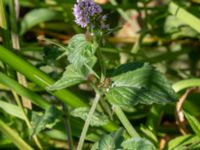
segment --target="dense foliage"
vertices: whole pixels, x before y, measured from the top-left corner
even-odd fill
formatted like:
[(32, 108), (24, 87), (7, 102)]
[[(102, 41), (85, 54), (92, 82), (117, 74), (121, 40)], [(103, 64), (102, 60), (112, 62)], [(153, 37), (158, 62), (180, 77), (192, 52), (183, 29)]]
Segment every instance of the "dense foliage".
[(75, 149), (80, 150), (84, 149), (101, 150), (153, 150), (160, 149), (169, 150), (200, 149), (200, 114), (199, 89), (200, 83), (199, 74), (200, 20), (199, 16), (200, 10), (200, 0), (192, 0), (173, 1), (167, 0), (94, 0), (34, 0), (30, 1), (22, 0), (0, 0), (0, 81), (0, 149), (20, 149), (24, 150), (39, 149)]

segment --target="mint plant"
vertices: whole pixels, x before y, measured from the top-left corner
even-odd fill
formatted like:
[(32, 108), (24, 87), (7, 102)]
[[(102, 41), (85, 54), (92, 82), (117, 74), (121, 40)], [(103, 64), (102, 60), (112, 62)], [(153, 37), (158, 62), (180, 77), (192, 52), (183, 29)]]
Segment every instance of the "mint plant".
[[(109, 104), (110, 108), (109, 109), (113, 108), (129, 135), (133, 137), (131, 146), (129, 148), (140, 141), (144, 149), (150, 147), (144, 143), (151, 143), (145, 139), (140, 139), (139, 135), (132, 125), (131, 125), (121, 109), (121, 108), (132, 107), (138, 104), (143, 104), (147, 105), (155, 103), (160, 104), (172, 103), (176, 101), (177, 97), (175, 92), (163, 74), (162, 74), (149, 64), (141, 62), (133, 62), (113, 68), (113, 72), (111, 76), (107, 76), (107, 70), (101, 50), (102, 44), (101, 42), (104, 37), (105, 32), (108, 32), (109, 28), (106, 28), (106, 21), (100, 6), (91, 0), (78, 0), (74, 6), (73, 13), (75, 17), (75, 21), (78, 25), (87, 30), (85, 34), (78, 34), (73, 36), (69, 42), (64, 54), (66, 55), (70, 64), (67, 67), (61, 78), (54, 84), (46, 88), (49, 90), (57, 90), (82, 83), (87, 83), (94, 91), (96, 96), (88, 113), (85, 114), (86, 108), (79, 109), (75, 109), (72, 114), (74, 116), (79, 117), (85, 120), (85, 125), (83, 129), (77, 149), (81, 150), (89, 125), (102, 125), (102, 123), (106, 121), (100, 122), (94, 123), (95, 118), (94, 113), (100, 100), (105, 98)], [(124, 141), (121, 146), (125, 148), (127, 147)], [(104, 149), (100, 143), (98, 149)], [(100, 67), (100, 72), (96, 69)], [(150, 149), (155, 149), (152, 145)], [(126, 142), (130, 143), (131, 140)], [(103, 139), (107, 141), (109, 139)]]
[(36, 0), (32, 1), (20, 0), (0, 0), (0, 114), (0, 149), (7, 149), (38, 150), (55, 149), (83, 150), (87, 149), (98, 150), (150, 150), (161, 149), (165, 150), (200, 149), (199, 92), (200, 81), (199, 46), (200, 31), (199, 0), (181, 1), (176, 0), (172, 1), (164, 0), (155, 1), (151, 0), (102, 0)]

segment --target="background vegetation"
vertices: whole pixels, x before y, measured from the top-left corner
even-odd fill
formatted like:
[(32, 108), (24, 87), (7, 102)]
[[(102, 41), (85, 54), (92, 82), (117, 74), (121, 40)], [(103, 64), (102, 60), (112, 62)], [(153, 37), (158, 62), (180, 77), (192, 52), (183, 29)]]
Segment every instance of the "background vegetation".
[[(102, 57), (107, 75), (106, 79), (97, 83), (95, 73), (88, 75), (84, 82), (79, 83), (80, 79), (76, 80), (77, 85), (65, 82), (71, 81), (77, 73), (72, 72), (64, 74), (66, 66), (74, 63), (69, 61), (70, 54), (64, 55), (72, 42), (72, 37), (76, 34), (84, 33), (88, 39), (86, 29), (81, 29), (74, 21), (72, 10), (76, 0), (0, 0), (0, 43), (0, 129), (0, 149), (20, 149), (24, 150), (35, 149), (76, 149), (82, 130), (87, 132), (87, 136), (80, 139), (84, 141), (83, 149), (99, 149), (103, 150), (118, 149), (136, 150), (165, 149), (169, 150), (200, 149), (200, 124), (199, 120), (200, 114), (200, 88), (200, 65), (199, 61), (200, 57), (199, 49), (200, 45), (200, 21), (199, 17), (200, 11), (200, 0), (133, 0), (96, 0), (101, 6), (107, 17), (107, 22), (112, 29), (110, 34), (104, 34), (102, 44), (99, 48), (102, 53), (97, 64), (93, 68), (99, 76), (103, 71), (100, 62)], [(147, 97), (139, 93), (137, 99), (128, 98), (129, 93), (117, 95), (113, 85), (119, 86), (123, 83), (134, 85), (138, 83), (138, 87), (147, 92)], [(94, 99), (98, 99), (99, 88), (104, 90), (111, 89), (106, 96), (101, 97), (95, 112), (91, 117), (89, 129), (83, 128)], [(78, 60), (83, 57), (78, 52), (78, 57), (71, 56), (72, 59)], [(126, 72), (127, 69), (132, 71), (129, 75), (117, 76)], [(75, 53), (80, 41), (75, 41), (74, 49)], [(125, 63), (125, 67), (115, 69)], [(142, 85), (147, 79), (149, 84)], [(95, 86), (89, 86), (95, 81)], [(114, 70), (114, 78), (112, 76)]]

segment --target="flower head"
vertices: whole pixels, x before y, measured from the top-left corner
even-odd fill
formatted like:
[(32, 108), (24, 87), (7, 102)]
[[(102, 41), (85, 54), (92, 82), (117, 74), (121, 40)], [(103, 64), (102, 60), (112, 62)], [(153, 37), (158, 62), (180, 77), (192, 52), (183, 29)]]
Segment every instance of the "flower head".
[(94, 26), (93, 21), (95, 21), (97, 17), (101, 15), (102, 11), (102, 8), (92, 0), (77, 0), (77, 2), (74, 6), (73, 11), (73, 13), (75, 17), (75, 22), (83, 28), (85, 28), (91, 23), (92, 26), (93, 24)]

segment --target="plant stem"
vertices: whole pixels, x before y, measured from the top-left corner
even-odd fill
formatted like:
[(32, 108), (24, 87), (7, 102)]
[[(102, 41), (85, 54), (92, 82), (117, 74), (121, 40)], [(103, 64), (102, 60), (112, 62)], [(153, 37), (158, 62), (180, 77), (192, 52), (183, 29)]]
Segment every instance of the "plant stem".
[(139, 135), (132, 125), (131, 124), (124, 113), (120, 107), (116, 106), (114, 106), (113, 109), (120, 121), (124, 127), (127, 131), (130, 136), (133, 137), (139, 137)]
[(101, 49), (97, 48), (97, 52), (98, 60), (100, 65), (101, 71), (101, 82), (103, 82), (105, 80), (106, 72), (105, 64), (102, 56)]
[(90, 110), (87, 118), (82, 131), (81, 134), (77, 148), (77, 150), (82, 150), (82, 149), (86, 135), (87, 132), (89, 127), (90, 122), (94, 113), (98, 103), (100, 99), (100, 94), (97, 92), (91, 108)]
[(69, 116), (70, 117), (67, 106), (63, 103), (62, 102), (62, 107), (64, 114), (64, 118), (63, 118), (66, 131), (67, 135), (67, 140), (69, 144), (69, 150), (73, 150), (74, 148), (73, 143), (72, 132), (71, 131), (70, 120)]

